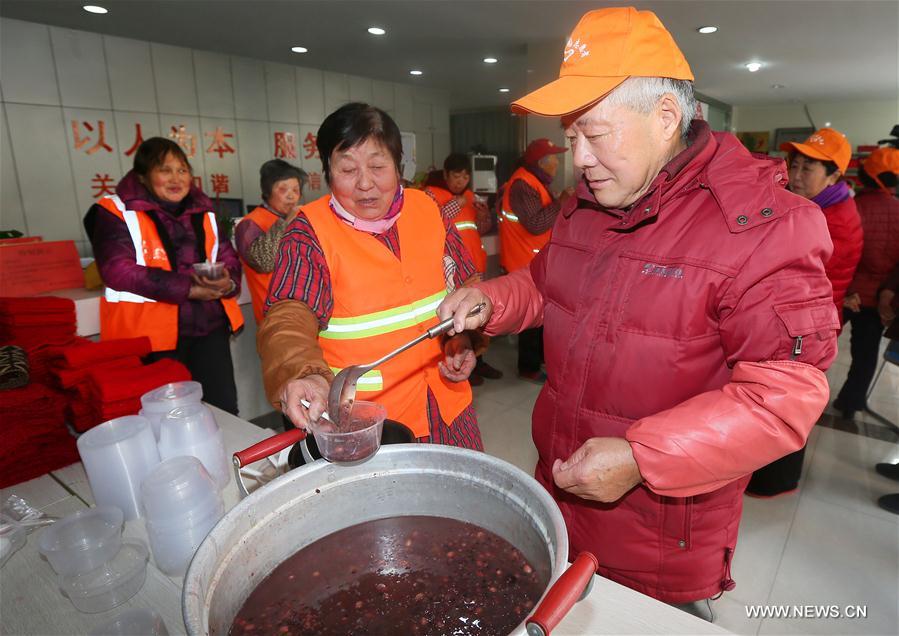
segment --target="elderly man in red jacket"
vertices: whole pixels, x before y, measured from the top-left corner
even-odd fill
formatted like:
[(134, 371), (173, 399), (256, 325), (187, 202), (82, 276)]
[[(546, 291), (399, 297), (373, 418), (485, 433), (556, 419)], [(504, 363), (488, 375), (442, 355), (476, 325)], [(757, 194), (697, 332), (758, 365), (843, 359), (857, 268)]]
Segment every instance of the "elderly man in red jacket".
[[(559, 79), (512, 104), (515, 111), (560, 117), (577, 167), (583, 173), (576, 192), (559, 213), (550, 241), (527, 269), (453, 293), (437, 310), (442, 319), (454, 315), (456, 331), (480, 328), (493, 335), (544, 325), (548, 379), (533, 410), (533, 437), (540, 456), (535, 475), (557, 499), (567, 524), (572, 554), (589, 549), (599, 558), (600, 574), (669, 603), (690, 603), (731, 589), (730, 564), (736, 543), (744, 489), (752, 471), (802, 447), (829, 397), (824, 371), (835, 357), (838, 321), (824, 265), (832, 252), (826, 224), (816, 205), (785, 190), (787, 171), (783, 161), (752, 157), (732, 135), (712, 133), (705, 122), (691, 119), (696, 110), (690, 67), (668, 32), (652, 12), (612, 7), (585, 14), (565, 46)], [(465, 316), (480, 301), (488, 306), (478, 317)]]

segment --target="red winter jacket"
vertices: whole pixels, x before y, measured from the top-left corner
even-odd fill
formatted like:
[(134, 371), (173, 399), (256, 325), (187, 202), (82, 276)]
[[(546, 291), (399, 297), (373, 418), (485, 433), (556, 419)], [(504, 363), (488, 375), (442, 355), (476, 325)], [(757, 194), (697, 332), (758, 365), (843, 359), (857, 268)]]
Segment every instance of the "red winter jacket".
[(853, 277), (862, 253), (863, 239), (861, 220), (854, 199), (850, 197), (843, 201), (822, 209), (833, 246), (832, 257), (826, 262), (825, 270), (833, 288), (833, 299), (838, 312), (842, 314), (844, 297)]
[[(527, 270), (479, 284), (495, 305), (485, 330), (489, 335), (543, 324), (548, 379), (533, 410), (533, 437), (540, 455), (536, 475), (559, 502), (569, 533), (572, 556), (586, 549), (598, 556), (602, 575), (669, 603), (705, 599), (733, 586), (728, 573), (741, 515), (743, 491), (751, 472), (801, 447), (829, 398), (824, 371), (836, 355), (837, 318), (823, 264), (832, 250), (825, 223), (817, 205), (784, 190), (786, 168), (782, 161), (753, 158), (731, 134), (711, 134), (704, 122), (694, 122), (694, 143), (665, 167), (643, 198), (627, 212), (601, 209), (583, 182), (558, 217), (551, 240)], [(566, 459), (590, 437), (626, 437), (645, 481), (616, 502), (607, 505), (572, 496), (553, 485), (551, 468), (555, 459)]]
[(877, 307), (876, 291), (889, 276), (896, 263), (899, 262), (899, 200), (890, 194), (878, 189), (861, 191), (855, 200), (864, 234), (864, 243), (861, 257), (847, 293), (859, 293), (863, 307)]

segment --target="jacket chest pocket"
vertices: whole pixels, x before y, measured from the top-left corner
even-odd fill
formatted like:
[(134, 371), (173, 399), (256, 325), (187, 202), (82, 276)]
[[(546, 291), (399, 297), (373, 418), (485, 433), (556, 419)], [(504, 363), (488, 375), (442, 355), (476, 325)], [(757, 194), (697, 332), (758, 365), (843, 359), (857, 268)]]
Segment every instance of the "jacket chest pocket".
[(682, 341), (717, 337), (718, 331), (716, 309), (723, 286), (733, 274), (724, 268), (689, 258), (670, 258), (629, 253), (620, 255), (617, 270), (619, 278), (617, 294), (613, 304), (612, 327), (610, 333), (625, 332)]

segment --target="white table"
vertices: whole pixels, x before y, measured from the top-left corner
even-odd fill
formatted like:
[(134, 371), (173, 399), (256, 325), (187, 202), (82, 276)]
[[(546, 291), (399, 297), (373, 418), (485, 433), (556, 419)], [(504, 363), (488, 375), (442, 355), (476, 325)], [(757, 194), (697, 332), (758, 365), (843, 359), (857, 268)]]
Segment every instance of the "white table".
[[(153, 608), (162, 616), (171, 635), (185, 633), (181, 612), (181, 578), (167, 576), (157, 569), (152, 559), (148, 565), (146, 582), (137, 595), (121, 606), (103, 614), (85, 614), (78, 612), (59, 590), (54, 572), (37, 550), (37, 533), (31, 533), (25, 546), (12, 556), (0, 571), (0, 633), (8, 635), (83, 635), (125, 610), (131, 608)], [(591, 594), (575, 607), (553, 633), (557, 635), (584, 636), (595, 634), (727, 634), (727, 631), (618, 584), (597, 576)], [(9, 494), (18, 494), (49, 515), (62, 516), (94, 504), (83, 466), (79, 463), (3, 490), (0, 495), (4, 501)], [(263, 429), (213, 407), (218, 422), (224, 433), (228, 453), (250, 446), (274, 433)], [(233, 474), (223, 493), (227, 510), (237, 504), (239, 497)], [(147, 539), (143, 523), (139, 520), (126, 523), (124, 537)]]

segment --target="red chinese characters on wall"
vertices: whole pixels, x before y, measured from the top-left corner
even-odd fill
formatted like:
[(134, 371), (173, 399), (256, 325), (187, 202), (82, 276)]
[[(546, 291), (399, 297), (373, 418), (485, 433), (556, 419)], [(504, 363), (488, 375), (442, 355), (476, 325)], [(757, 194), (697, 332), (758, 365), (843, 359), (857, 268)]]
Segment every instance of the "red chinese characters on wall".
[(297, 155), (296, 138), (294, 134), (289, 132), (281, 132), (279, 131), (274, 133), (275, 150), (274, 154), (275, 158), (288, 159), (296, 159)]
[(91, 180), (91, 186), (94, 191), (92, 195), (94, 199), (98, 199), (104, 196), (110, 196), (115, 194), (115, 186), (116, 180), (111, 177), (108, 173), (102, 175), (98, 173)]
[(319, 158), (319, 154), (317, 148), (317, 138), (313, 133), (309, 132), (304, 139), (303, 143), (304, 153), (304, 159)]
[[(86, 154), (91, 155), (101, 150), (109, 152), (113, 151), (112, 147), (106, 142), (105, 135), (106, 130), (105, 125), (105, 121), (101, 120), (97, 121), (96, 127), (88, 122), (81, 122), (77, 120), (72, 120), (71, 125), (73, 133), (75, 150), (80, 150), (89, 144), (93, 141), (93, 134), (96, 130), (96, 139), (95, 143), (84, 151)], [(81, 131), (82, 127), (88, 132), (82, 136)]]
[(215, 195), (229, 193), (229, 176), (222, 174), (211, 174), (210, 176), (211, 190)]
[(221, 159), (224, 154), (235, 154), (235, 149), (226, 141), (235, 136), (230, 133), (226, 133), (222, 127), (217, 126), (212, 133), (208, 132), (204, 135), (212, 140), (208, 148), (206, 148), (206, 154), (217, 153)]
[(135, 139), (131, 147), (127, 149), (124, 153), (126, 156), (130, 156), (134, 154), (140, 145), (144, 140), (140, 123), (135, 123)]

